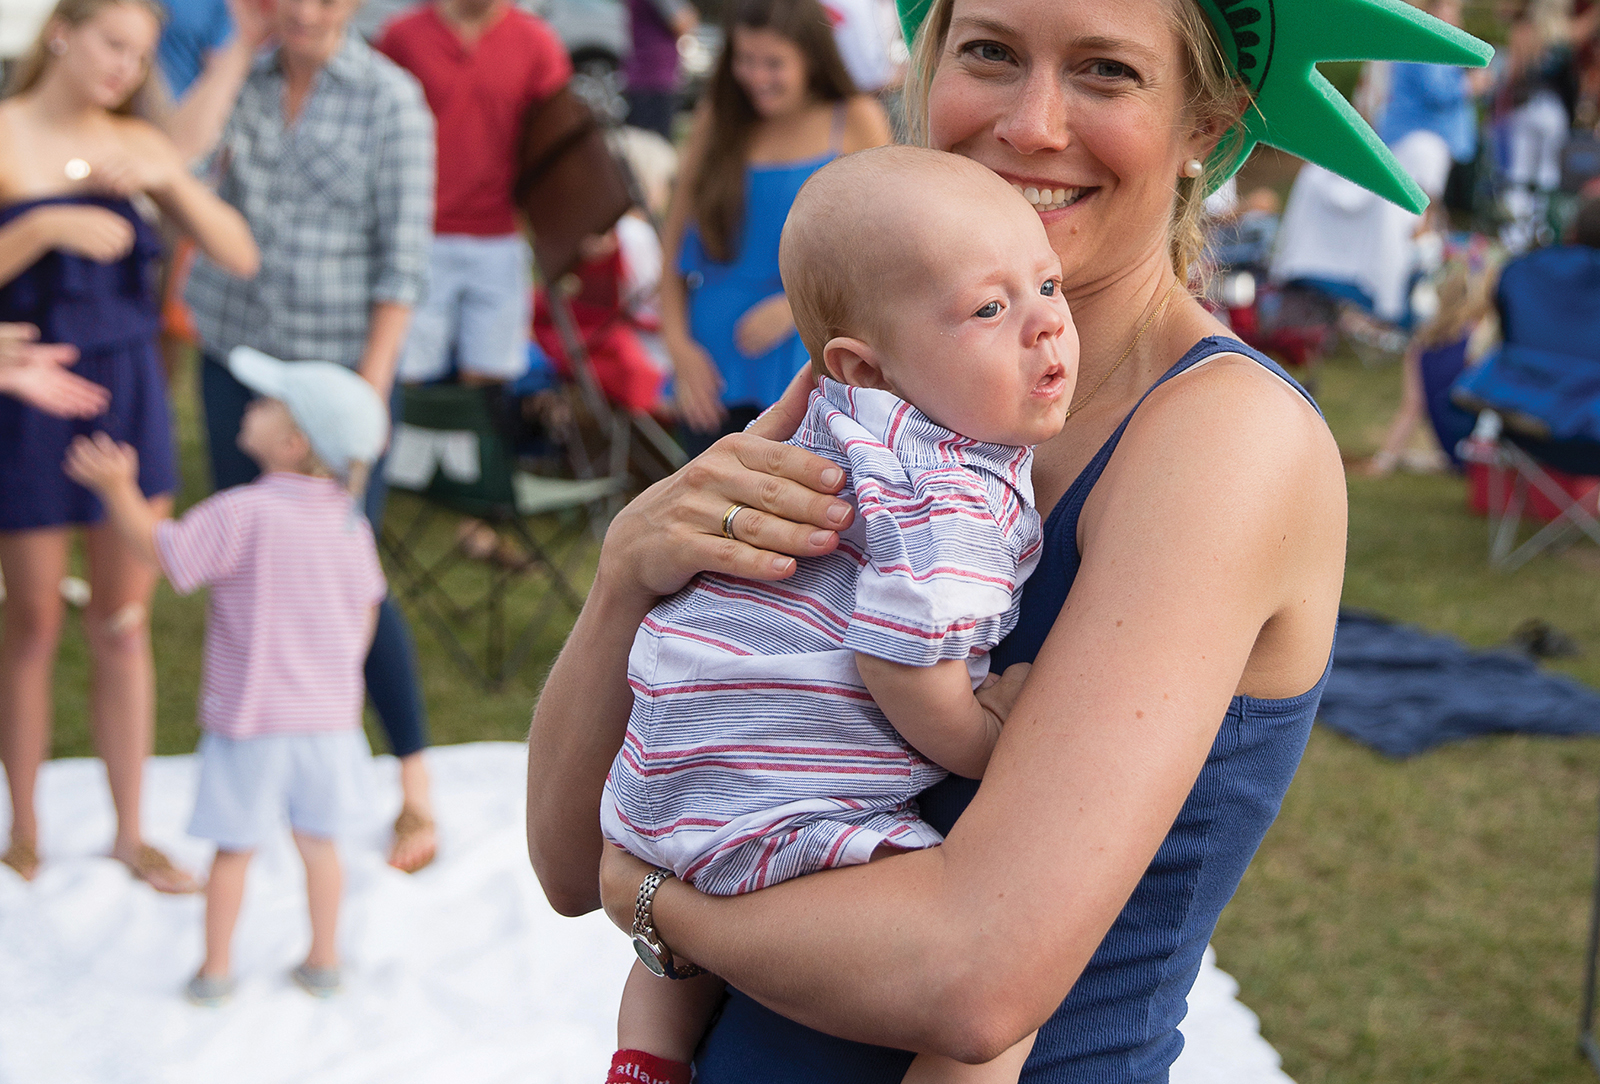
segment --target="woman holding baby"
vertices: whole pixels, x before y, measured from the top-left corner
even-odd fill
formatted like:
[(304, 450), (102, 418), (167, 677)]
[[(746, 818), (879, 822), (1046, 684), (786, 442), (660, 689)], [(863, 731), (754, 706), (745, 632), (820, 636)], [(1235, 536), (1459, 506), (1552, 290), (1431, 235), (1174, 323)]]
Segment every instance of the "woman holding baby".
[[(1302, 753), (1327, 672), (1342, 581), (1346, 522), (1343, 470), (1333, 439), (1309, 398), (1265, 359), (1231, 338), (1186, 290), (1204, 194), (1233, 157), (1213, 153), (1251, 106), (1252, 89), (1227, 59), (1249, 54), (1245, 17), (1317, 20), (1319, 5), (1231, 5), (1228, 19), (1195, 0), (935, 0), (921, 22), (909, 107), (927, 145), (978, 161), (1033, 201), (1057, 256), (1082, 348), (1076, 387), (1062, 432), (1037, 447), (1031, 479), (1046, 538), (1039, 568), (1025, 586), (1018, 628), (993, 651), (992, 673), (1032, 662), (980, 784), (952, 777), (921, 796), (922, 816), (946, 834), (944, 845), (798, 879), (742, 896), (710, 898), (670, 878), (654, 889), (653, 929), (672, 953), (718, 973), (736, 990), (699, 1051), (699, 1081), (900, 1081), (914, 1050), (985, 1062), (1039, 1028), (1022, 1081), (1163, 1081), (1183, 1042), (1176, 1032), (1205, 944), (1278, 808)], [(626, 658), (643, 614), (703, 570), (781, 581), (806, 557), (831, 551), (854, 511), (836, 498), (838, 468), (786, 444), (809, 390), (799, 380), (776, 409), (640, 497), (613, 522), (587, 605), (546, 686), (530, 732), (529, 842), (534, 865), (554, 906), (575, 915), (601, 904), (627, 929), (648, 867), (603, 843), (597, 824), (602, 787), (630, 716)]]

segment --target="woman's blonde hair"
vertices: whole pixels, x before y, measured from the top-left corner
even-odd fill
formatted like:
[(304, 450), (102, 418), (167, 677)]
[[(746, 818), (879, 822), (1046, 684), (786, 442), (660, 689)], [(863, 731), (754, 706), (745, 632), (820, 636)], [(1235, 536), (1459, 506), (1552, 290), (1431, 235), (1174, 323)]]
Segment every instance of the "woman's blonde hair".
[[(5, 89), (6, 96), (21, 94), (34, 88), (41, 80), (55, 58), (48, 45), (58, 23), (74, 28), (89, 22), (107, 8), (130, 5), (144, 10), (156, 20), (158, 27), (165, 24), (166, 12), (157, 0), (59, 0), (30, 49), (20, 58)], [(154, 72), (153, 65), (126, 100), (110, 111), (120, 115), (135, 115), (151, 119), (164, 113), (166, 93), (161, 80)]]
[[(1230, 69), (1210, 20), (1194, 0), (1168, 0), (1169, 19), (1182, 47), (1190, 120), (1197, 127), (1207, 127), (1236, 116), (1240, 100), (1248, 98), (1248, 88)], [(1234, 162), (1242, 135), (1231, 125), (1222, 143), (1207, 161), (1199, 178), (1175, 177), (1175, 199), (1169, 226), (1169, 253), (1179, 280), (1187, 283), (1205, 247), (1203, 231), (1205, 197), (1218, 170)], [(911, 142), (929, 146), (928, 105), (931, 86), (948, 34), (955, 0), (935, 0), (917, 33), (912, 50), (911, 70), (906, 85), (908, 123)]]

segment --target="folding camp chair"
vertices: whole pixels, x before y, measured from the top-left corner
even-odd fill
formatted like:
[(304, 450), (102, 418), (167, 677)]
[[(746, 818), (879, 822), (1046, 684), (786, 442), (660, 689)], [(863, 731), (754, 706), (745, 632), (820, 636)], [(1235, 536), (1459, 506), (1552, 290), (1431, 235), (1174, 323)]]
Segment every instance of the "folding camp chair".
[[(1519, 567), (1543, 548), (1581, 533), (1600, 544), (1600, 489), (1577, 487), (1559, 475), (1600, 476), (1600, 250), (1579, 246), (1561, 246), (1535, 251), (1505, 265), (1496, 294), (1504, 342), (1498, 352), (1461, 376), (1452, 390), (1452, 399), (1465, 408), (1482, 412), (1475, 434), (1460, 446), (1462, 458), (1492, 467), (1489, 501), (1491, 565), (1508, 570)], [(1533, 492), (1548, 500), (1555, 517), (1520, 546), (1515, 544), (1521, 519)]]
[[(535, 476), (516, 467), (499, 413), (500, 390), (458, 385), (431, 385), (404, 389), (401, 421), (394, 433), (384, 475), (391, 488), (412, 492), (421, 499), (408, 524), (399, 526), (393, 513), (380, 534), (380, 546), (389, 563), (395, 593), (418, 610), (465, 672), (490, 689), (502, 687), (520, 668), (558, 606), (577, 613), (583, 596), (570, 579), (573, 567), (586, 551), (571, 521), (582, 516), (598, 531), (609, 514), (608, 503), (625, 488), (625, 473), (577, 480)], [(458, 535), (456, 521), (441, 524), (439, 513), (446, 510), (474, 520), (494, 537), (477, 545), (479, 561), (470, 552), (472, 535)], [(509, 590), (516, 581), (531, 577), (543, 579), (546, 589), (525, 615), (508, 613), (522, 598)]]
[(542, 281), (548, 284), (551, 314), (576, 380), (583, 405), (597, 428), (609, 434), (612, 465), (629, 462), (631, 440), (636, 434), (671, 471), (687, 461), (681, 449), (648, 413), (614, 411), (601, 390), (562, 282), (580, 261), (583, 240), (609, 231), (630, 208), (649, 209), (639, 184), (607, 130), (578, 95), (568, 86), (528, 111), (519, 142), (517, 173), (512, 195), (533, 234), (535, 257)]

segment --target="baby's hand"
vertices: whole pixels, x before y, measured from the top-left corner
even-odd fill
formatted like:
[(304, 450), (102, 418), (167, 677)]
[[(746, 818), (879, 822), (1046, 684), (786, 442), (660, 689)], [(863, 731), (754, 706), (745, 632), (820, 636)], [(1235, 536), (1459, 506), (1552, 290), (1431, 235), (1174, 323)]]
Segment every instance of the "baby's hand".
[(64, 465), (65, 473), (76, 482), (98, 493), (103, 493), (120, 484), (133, 484), (138, 476), (138, 459), (136, 451), (129, 444), (119, 444), (104, 432), (96, 432), (93, 437), (77, 436), (69, 447)]
[(980, 704), (1003, 724), (1006, 722), (1031, 668), (1030, 663), (1017, 663), (1009, 667), (1000, 675), (989, 673), (974, 694)]

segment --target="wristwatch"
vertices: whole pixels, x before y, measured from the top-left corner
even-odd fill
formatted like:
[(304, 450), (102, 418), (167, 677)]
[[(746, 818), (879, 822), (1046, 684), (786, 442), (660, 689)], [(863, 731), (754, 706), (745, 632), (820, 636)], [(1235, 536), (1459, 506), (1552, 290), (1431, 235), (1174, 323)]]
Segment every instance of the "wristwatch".
[(704, 974), (704, 969), (692, 964), (675, 965), (673, 954), (661, 939), (654, 925), (653, 912), (654, 897), (661, 883), (674, 876), (670, 870), (655, 868), (647, 875), (641, 884), (636, 901), (632, 931), (633, 946), (640, 960), (654, 975), (671, 979), (685, 979)]

